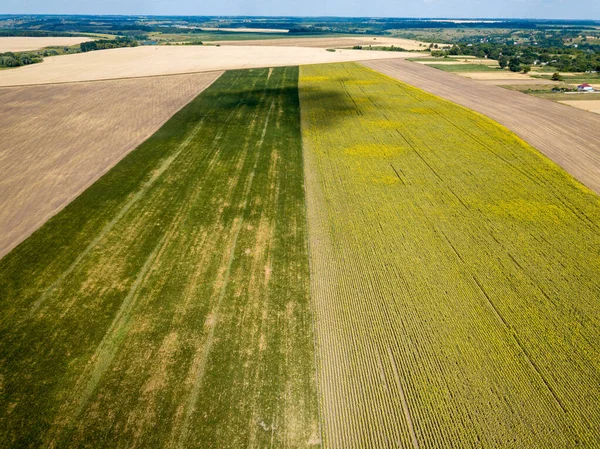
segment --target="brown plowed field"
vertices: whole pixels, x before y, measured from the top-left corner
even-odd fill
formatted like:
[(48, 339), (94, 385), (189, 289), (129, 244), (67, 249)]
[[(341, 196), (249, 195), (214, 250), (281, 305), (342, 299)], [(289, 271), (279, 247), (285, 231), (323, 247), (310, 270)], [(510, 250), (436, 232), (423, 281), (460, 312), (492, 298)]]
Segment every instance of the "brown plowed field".
[(0, 89), (0, 214), (0, 258), (38, 228), (154, 132), (169, 118), (215, 80), (221, 73), (214, 73), (109, 81)]
[(398, 59), (363, 62), (365, 66), (476, 111), (491, 118), (514, 132), (558, 164), (582, 183), (596, 192), (600, 194), (600, 116), (595, 114), (517, 92), (490, 85), (485, 85), (473, 80), (422, 65)]

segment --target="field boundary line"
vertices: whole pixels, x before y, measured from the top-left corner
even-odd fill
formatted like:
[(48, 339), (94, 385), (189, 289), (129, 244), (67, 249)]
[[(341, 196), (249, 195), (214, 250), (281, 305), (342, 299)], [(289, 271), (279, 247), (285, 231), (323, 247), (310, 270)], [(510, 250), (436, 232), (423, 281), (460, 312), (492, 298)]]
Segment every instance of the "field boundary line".
[(42, 83), (38, 83), (15, 85), (15, 84), (0, 86), (0, 90), (3, 89), (22, 88), (31, 87), (64, 85), (79, 84), (99, 83), (115, 81), (121, 81), (141, 79), (158, 78), (193, 75), (217, 73), (221, 76), (225, 71), (232, 70), (245, 70), (242, 68), (240, 69), (212, 70), (174, 73), (147, 75), (133, 76), (113, 78), (105, 78), (84, 80), (68, 81), (61, 81)]
[[(39, 229), (49, 220), (60, 212), (111, 170), (127, 156), (138, 149), (143, 143), (151, 137), (167, 123), (172, 118), (189, 104), (199, 95), (213, 84), (225, 72), (222, 72), (212, 80), (204, 87), (184, 101), (184, 104), (161, 122), (154, 129), (131, 145), (131, 149), (125, 152), (110, 165), (105, 167), (97, 176), (72, 195), (65, 199), (64, 203), (42, 218), (40, 220), (35, 228), (12, 247), (8, 247), (7, 253), (0, 255), (0, 260), (26, 240)], [(16, 87), (25, 87), (23, 86), (13, 86)]]
[(307, 174), (310, 164), (307, 159), (306, 154), (308, 145), (305, 141), (304, 134), (302, 131), (302, 103), (300, 97), (300, 91), (301, 69), (299, 66), (298, 71), (298, 105), (299, 105), (301, 145), (302, 149), (301, 154), (303, 174), (304, 208), (306, 231), (305, 241), (308, 259), (309, 279), (309, 292), (311, 308), (311, 326), (313, 337), (313, 345), (314, 349), (313, 354), (314, 361), (315, 381), (317, 393), (317, 404), (319, 433), (320, 443), (323, 447), (324, 442), (323, 431), (323, 423), (324, 419), (321, 401), (321, 389), (319, 379), (319, 368), (317, 335), (315, 317), (315, 305), (313, 301), (312, 289), (313, 289), (311, 276), (312, 270), (312, 261), (310, 239), (309, 212), (308, 207), (308, 189)]
[(190, 143), (197, 134), (202, 126), (204, 119), (203, 117), (180, 146), (176, 152), (162, 162), (160, 166), (152, 172), (151, 176), (109, 222), (104, 226), (100, 232), (86, 247), (57, 280), (46, 289), (38, 300), (31, 307), (29, 315), (33, 315), (42, 305), (59, 284), (69, 276), (84, 257), (88, 255), (95, 246), (97, 246), (101, 239), (111, 231), (112, 229), (127, 213), (145, 194)]
[[(65, 431), (70, 432), (75, 426), (74, 422), (80, 415), (115, 356), (126, 333), (133, 309), (137, 302), (140, 285), (148, 276), (152, 268), (152, 264), (160, 255), (177, 229), (176, 225), (171, 224), (169, 231), (165, 233), (146, 259), (112, 321), (89, 361), (92, 366), (85, 368), (75, 384), (75, 388), (87, 379), (81, 395), (77, 401), (77, 406), (73, 401), (67, 406), (67, 410), (71, 410), (65, 426), (51, 432), (51, 446)], [(162, 162), (158, 169), (154, 170), (150, 179), (143, 184), (141, 189), (133, 196), (117, 214), (102, 230), (100, 234), (94, 239), (57, 282), (63, 280), (74, 270), (77, 265), (126, 214), (134, 204), (138, 202), (178, 157), (189, 145), (202, 127), (204, 121), (202, 118), (181, 144), (176, 152)], [(184, 209), (181, 209), (173, 218), (173, 222), (177, 223), (180, 219)]]

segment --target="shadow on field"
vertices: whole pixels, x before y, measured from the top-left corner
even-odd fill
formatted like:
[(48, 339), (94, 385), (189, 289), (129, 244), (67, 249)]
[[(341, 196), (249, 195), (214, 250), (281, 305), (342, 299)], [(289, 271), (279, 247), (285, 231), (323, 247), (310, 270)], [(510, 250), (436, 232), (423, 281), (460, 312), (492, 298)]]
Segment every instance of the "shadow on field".
[[(299, 90), (295, 87), (285, 87), (258, 87), (254, 89), (232, 89), (215, 97), (214, 107), (222, 110), (235, 109), (242, 107), (248, 108), (269, 107), (271, 101), (279, 99), (281, 105), (286, 109), (285, 113), (294, 114), (302, 107), (310, 107), (313, 113), (319, 116), (315, 123), (318, 128), (326, 128), (332, 126), (338, 121), (349, 115), (359, 114), (358, 109), (352, 100), (346, 93), (333, 89), (306, 89), (302, 94), (302, 105), (299, 99)], [(213, 119), (219, 120), (218, 113)]]
[(345, 92), (337, 89), (321, 88), (314, 88), (312, 89), (305, 89), (302, 93), (302, 102), (301, 106), (310, 109), (310, 113), (317, 118), (311, 122), (317, 129), (326, 129), (330, 127), (335, 126), (338, 122), (348, 118), (362, 115), (359, 109), (350, 96)]

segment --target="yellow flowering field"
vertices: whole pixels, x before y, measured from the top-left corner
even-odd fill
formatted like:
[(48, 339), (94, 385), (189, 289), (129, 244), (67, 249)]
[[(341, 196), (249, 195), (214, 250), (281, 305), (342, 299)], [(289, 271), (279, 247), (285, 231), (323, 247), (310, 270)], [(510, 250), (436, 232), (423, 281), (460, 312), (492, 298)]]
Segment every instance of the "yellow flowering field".
[(324, 445), (330, 448), (476, 448), (552, 448), (599, 447), (600, 436), (600, 198), (508, 130), (478, 114), (353, 63), (301, 67), (299, 85), (306, 185), (312, 301), (314, 310), (319, 389)]

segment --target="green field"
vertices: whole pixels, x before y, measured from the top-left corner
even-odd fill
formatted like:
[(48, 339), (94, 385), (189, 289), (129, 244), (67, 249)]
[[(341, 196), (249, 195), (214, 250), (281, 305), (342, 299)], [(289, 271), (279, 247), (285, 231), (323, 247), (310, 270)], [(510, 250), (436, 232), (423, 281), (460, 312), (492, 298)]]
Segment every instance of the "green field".
[(306, 447), (319, 442), (312, 325), (309, 297), (307, 241), (296, 67), (227, 72), (131, 154), (0, 262), (0, 447), (220, 448), (229, 447)]
[(598, 447), (600, 422), (600, 328), (600, 250), (600, 198), (504, 128), (484, 117), (355, 64), (303, 66), (299, 76), (306, 172), (312, 294), (317, 342), (324, 443), (330, 448), (395, 447), (432, 448), (549, 448)]
[(495, 71), (499, 71), (503, 70), (496, 66), (492, 67), (486, 65), (478, 64), (459, 63), (455, 64), (427, 64), (428, 66), (447, 72), (472, 72)]

